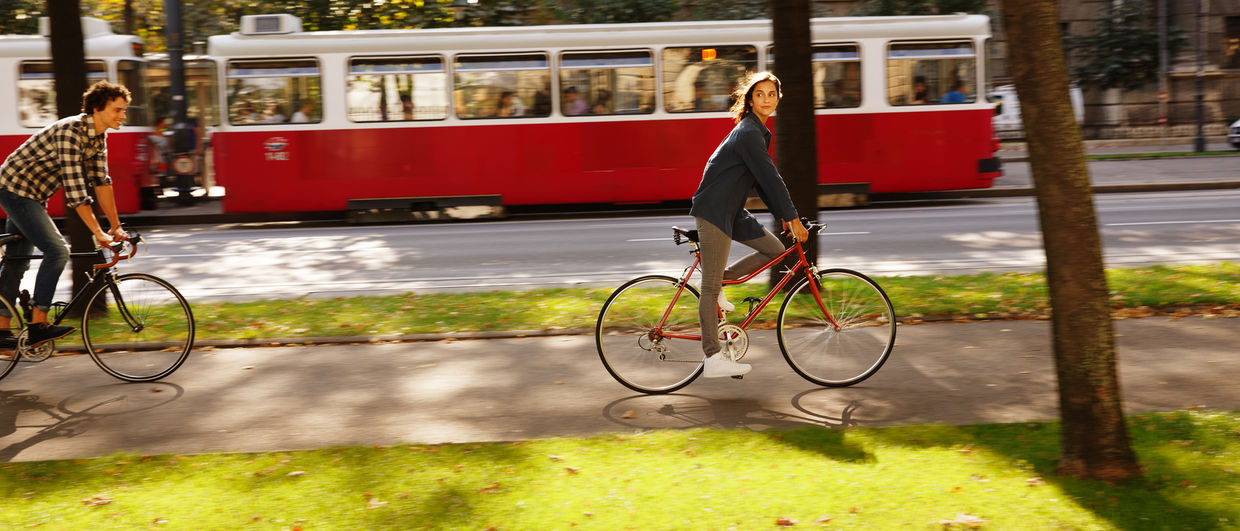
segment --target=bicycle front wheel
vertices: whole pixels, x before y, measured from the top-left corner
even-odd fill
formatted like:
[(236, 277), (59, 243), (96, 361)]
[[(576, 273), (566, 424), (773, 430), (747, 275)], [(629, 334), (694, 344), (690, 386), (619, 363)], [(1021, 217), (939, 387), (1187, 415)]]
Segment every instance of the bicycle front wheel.
[(699, 340), (671, 336), (697, 335), (699, 330), (698, 315), (698, 291), (690, 285), (680, 289), (678, 279), (656, 275), (637, 278), (621, 286), (606, 301), (599, 315), (596, 327), (596, 346), (604, 367), (618, 382), (635, 391), (651, 394), (669, 393), (682, 388), (699, 376), (702, 370), (703, 357)]
[(896, 337), (896, 324), (893, 307), (888, 297), (878, 284), (861, 273), (845, 269), (830, 269), (820, 272), (813, 285), (808, 278), (803, 278), (790, 290), (781, 307), (778, 318), (778, 340), (785, 359), (798, 374), (816, 384), (832, 387), (850, 386), (864, 380), (877, 372), (890, 355)]
[(18, 346), (19, 337), (23, 329), (23, 320), (19, 312), (5, 299), (0, 296), (0, 309), (10, 315), (10, 324), (6, 327), (0, 327), (0, 380), (8, 375), (15, 367), (20, 357), (20, 350)]
[(148, 382), (158, 380), (172, 373), (183, 364), (192, 349), (195, 332), (195, 324), (189, 304), (175, 288), (165, 281), (154, 276), (140, 273), (120, 275), (114, 282), (105, 284), (93, 294), (87, 307), (91, 309), (83, 318), (82, 334), (85, 345), (91, 357), (107, 373), (122, 380), (133, 382)]

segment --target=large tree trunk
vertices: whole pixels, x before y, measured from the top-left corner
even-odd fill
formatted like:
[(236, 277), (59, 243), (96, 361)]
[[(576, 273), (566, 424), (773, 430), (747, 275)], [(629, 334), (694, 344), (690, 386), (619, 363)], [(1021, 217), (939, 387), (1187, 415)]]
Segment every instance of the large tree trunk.
[(1062, 424), (1060, 474), (1076, 477), (1112, 480), (1135, 477), (1141, 473), (1129, 441), (1122, 410), (1116, 363), (1116, 353), (1099, 235), (1082, 140), (1070, 105), (1068, 75), (1057, 18), (1059, 4), (1054, 0), (1002, 0), (1003, 20), (1008, 37), (1009, 63), (1020, 101), (1047, 260), (1047, 273), (1053, 316), (1053, 340)]
[[(775, 74), (781, 81), (783, 97), (777, 109), (775, 143), (778, 169), (788, 188), (797, 211), (803, 217), (817, 219), (818, 204), (817, 192), (818, 182), (816, 152), (816, 133), (813, 100), (813, 79), (811, 61), (810, 0), (771, 0), (773, 41), (776, 52)], [(817, 238), (811, 238), (805, 244), (806, 256), (813, 263), (818, 254)], [(777, 283), (781, 268), (771, 268), (771, 284)]]
[[(50, 22), (50, 36), (58, 116), (62, 118), (75, 115), (81, 112), (82, 96), (86, 89), (86, 72), (84, 42), (80, 17), (80, 0), (48, 0), (48, 11)], [(64, 220), (72, 252), (88, 252), (94, 249), (93, 237), (85, 224), (77, 214), (66, 206)], [(77, 293), (87, 285), (86, 273), (91, 270), (91, 265), (97, 261), (93, 258), (73, 258), (70, 263), (72, 273), (73, 293)]]

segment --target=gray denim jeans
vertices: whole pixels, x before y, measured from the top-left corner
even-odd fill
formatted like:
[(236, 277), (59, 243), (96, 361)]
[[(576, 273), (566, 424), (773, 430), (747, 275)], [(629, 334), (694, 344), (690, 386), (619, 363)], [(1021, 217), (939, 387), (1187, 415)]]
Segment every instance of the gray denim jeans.
[(727, 234), (713, 224), (701, 218), (695, 218), (699, 235), (699, 243), (702, 273), (701, 282), (701, 297), (699, 301), (699, 320), (702, 332), (702, 346), (705, 356), (711, 356), (721, 350), (717, 333), (707, 333), (719, 328), (718, 299), (723, 280), (735, 280), (752, 273), (785, 250), (783, 243), (768, 230), (764, 229), (764, 237), (740, 242), (756, 251), (746, 256), (730, 266), (726, 265), (732, 240)]

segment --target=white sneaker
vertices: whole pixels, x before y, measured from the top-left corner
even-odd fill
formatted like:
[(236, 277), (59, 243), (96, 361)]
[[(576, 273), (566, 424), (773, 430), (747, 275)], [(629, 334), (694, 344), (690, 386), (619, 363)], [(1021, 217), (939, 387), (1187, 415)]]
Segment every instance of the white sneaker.
[(716, 354), (716, 355), (705, 358), (703, 376), (707, 378), (733, 377), (743, 375), (751, 371), (752, 365), (739, 363), (727, 358), (725, 355)]
[(718, 301), (718, 307), (725, 312), (732, 312), (735, 308), (734, 304), (730, 303), (727, 299), (725, 293), (721, 290), (719, 294)]

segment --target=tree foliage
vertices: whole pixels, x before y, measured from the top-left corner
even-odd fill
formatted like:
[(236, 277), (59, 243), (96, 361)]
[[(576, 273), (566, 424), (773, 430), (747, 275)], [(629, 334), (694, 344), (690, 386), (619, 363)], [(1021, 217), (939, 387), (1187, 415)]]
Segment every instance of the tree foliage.
[(864, 16), (928, 15), (960, 13), (985, 13), (986, 0), (862, 0), (854, 12), (855, 15)]
[[(1141, 1), (1127, 0), (1115, 7), (1113, 11), (1096, 20), (1094, 24), (1095, 30), (1092, 34), (1069, 34), (1065, 39), (1065, 45), (1077, 60), (1072, 72), (1073, 76), (1083, 88), (1112, 88), (1135, 89), (1157, 80), (1159, 75), (1159, 44), (1158, 29), (1151, 23)], [(1185, 32), (1178, 27), (1168, 27), (1167, 38), (1168, 53), (1172, 55), (1188, 42)]]

